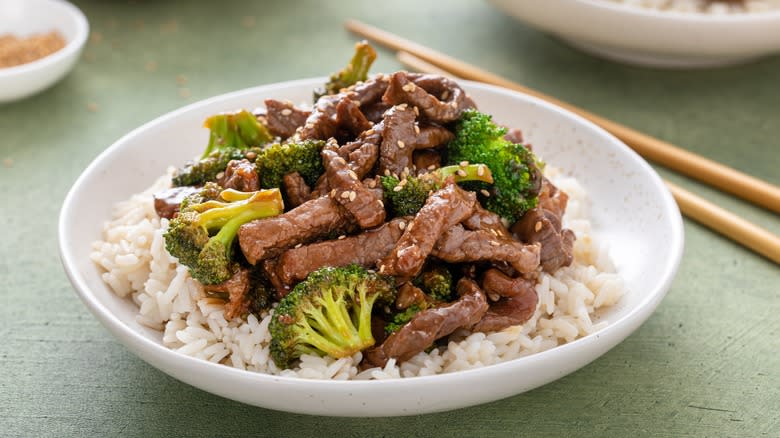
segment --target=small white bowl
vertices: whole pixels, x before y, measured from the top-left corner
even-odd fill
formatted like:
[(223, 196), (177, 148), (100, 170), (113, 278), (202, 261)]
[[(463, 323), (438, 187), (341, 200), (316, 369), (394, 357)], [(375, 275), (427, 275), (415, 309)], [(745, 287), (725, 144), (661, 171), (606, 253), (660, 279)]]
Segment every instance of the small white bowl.
[(71, 70), (78, 59), (89, 33), (89, 25), (87, 19), (77, 7), (63, 0), (0, 0), (0, 35), (7, 34), (24, 37), (34, 34), (58, 31), (66, 41), (65, 47), (47, 56), (29, 63), (7, 68), (0, 68), (0, 103), (14, 101), (42, 91), (60, 80)]
[(541, 30), (552, 33), (579, 49), (605, 58), (636, 65), (667, 68), (699, 68), (721, 66), (741, 63), (760, 57), (780, 52), (780, 11), (770, 11), (757, 13), (710, 14), (663, 11), (599, 0), (556, 0), (534, 1), (488, 0), (494, 5), (509, 15)]
[(683, 252), (683, 227), (678, 207), (661, 179), (644, 160), (613, 136), (583, 118), (535, 98), (501, 88), (465, 81), (460, 82), (483, 111), (493, 114), (498, 122), (519, 128), (543, 159), (573, 176), (588, 190), (592, 203), (593, 235), (610, 246), (610, 254), (629, 291), (618, 303), (599, 316), (610, 324), (597, 332), (561, 346), (529, 356), (486, 367), (440, 375), (381, 381), (327, 381), (275, 376), (246, 371), (197, 359), (164, 347), (161, 333), (137, 323), (138, 308), (131, 300), (118, 298), (101, 278), (101, 270), (90, 260), (91, 243), (101, 237), (102, 223), (110, 218), (113, 204), (149, 187), (170, 166), (198, 154), (209, 137), (201, 122), (211, 114), (239, 108), (253, 108), (267, 98), (309, 101), (312, 89), (324, 82), (324, 78), (267, 85), (227, 94), (193, 104), (153, 120), (124, 136), (98, 156), (74, 183), (63, 204), (59, 220), (60, 254), (65, 270), (81, 299), (103, 325), (134, 353), (163, 372), (199, 388), (235, 400), (267, 408), (307, 414), (349, 416), (375, 416), (408, 415), (447, 410), (492, 401), (526, 391), (559, 378), (591, 362), (630, 335), (648, 318), (670, 288)]

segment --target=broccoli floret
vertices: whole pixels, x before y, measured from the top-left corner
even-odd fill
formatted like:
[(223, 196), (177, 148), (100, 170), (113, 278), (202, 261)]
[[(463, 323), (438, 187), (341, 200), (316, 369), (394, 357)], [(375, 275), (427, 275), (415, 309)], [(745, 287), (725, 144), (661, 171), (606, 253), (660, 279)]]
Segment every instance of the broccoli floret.
[(242, 110), (236, 113), (218, 114), (205, 119), (204, 126), (210, 130), (209, 142), (200, 159), (205, 159), (213, 152), (217, 150), (225, 151), (260, 146), (274, 140), (266, 126), (259, 121), (252, 113), (246, 110)]
[(294, 172), (298, 172), (310, 186), (314, 185), (324, 170), (320, 153), (326, 142), (318, 140), (306, 140), (301, 142), (285, 143), (277, 143), (268, 146), (260, 152), (255, 162), (259, 176), (261, 187), (266, 188), (275, 188), (281, 186), (284, 175)]
[(276, 365), (287, 369), (294, 360), (304, 354), (327, 355), (337, 358), (346, 357), (374, 345), (375, 341), (371, 331), (371, 314), (375, 304), (387, 305), (394, 302), (396, 294), (393, 278), (375, 273), (357, 265), (352, 265), (345, 267), (324, 267), (312, 273), (279, 302), (269, 326), (271, 337), (270, 351)]
[[(441, 188), (448, 178), (452, 177), (455, 182), (478, 181), (488, 184), (493, 182), (492, 176), (489, 167), (479, 164), (470, 164), (466, 165), (456, 165), (443, 167), (417, 177), (406, 177), (403, 181), (394, 176), (383, 176), (381, 180), (386, 200), (389, 204), (389, 208), (395, 217), (414, 215), (422, 208), (431, 191)], [(397, 189), (400, 184), (401, 188)]]
[(448, 268), (441, 264), (434, 264), (427, 268), (414, 279), (413, 284), (421, 289), (435, 300), (442, 301), (450, 301), (453, 297), (453, 279), (452, 274)]
[(337, 94), (342, 88), (346, 88), (360, 81), (365, 81), (368, 76), (368, 72), (377, 55), (372, 46), (365, 41), (362, 41), (355, 44), (355, 52), (351, 60), (342, 70), (331, 75), (329, 81), (325, 84), (324, 88), (314, 90), (314, 101), (316, 102), (321, 96)]
[(224, 171), (231, 160), (249, 159), (252, 163), (260, 152), (260, 148), (253, 147), (244, 150), (234, 149), (213, 151), (206, 157), (195, 162), (187, 164), (185, 167), (178, 170), (172, 180), (174, 187), (185, 186), (195, 186), (216, 180), (219, 173)]
[(397, 331), (407, 323), (418, 313), (426, 308), (425, 302), (418, 304), (414, 304), (393, 316), (392, 320), (385, 325), (385, 333), (389, 335)]
[(491, 187), (486, 184), (473, 182), (465, 185), (469, 189), (477, 191), (486, 190), (490, 196), (480, 195), (481, 204), (487, 209), (512, 222), (516, 221), (528, 210), (536, 206), (538, 202), (538, 193), (541, 182), (541, 174), (534, 154), (522, 145), (509, 142), (504, 137), (507, 130), (496, 125), (491, 116), (474, 110), (465, 110), (455, 129), (455, 139), (448, 144), (447, 159), (449, 163), (457, 163), (463, 161), (477, 162), (486, 164), (492, 172), (495, 182)]
[(188, 202), (184, 209), (180, 211), (179, 215), (172, 219), (164, 236), (167, 251), (183, 264), (189, 267), (192, 277), (204, 284), (218, 284), (230, 278), (236, 267), (232, 258), (233, 244), (238, 230), (241, 225), (250, 221), (280, 214), (285, 210), (279, 190), (265, 190), (254, 192), (239, 192), (232, 190), (225, 190), (220, 193), (220, 198), (224, 201), (203, 198), (203, 202), (196, 203)]

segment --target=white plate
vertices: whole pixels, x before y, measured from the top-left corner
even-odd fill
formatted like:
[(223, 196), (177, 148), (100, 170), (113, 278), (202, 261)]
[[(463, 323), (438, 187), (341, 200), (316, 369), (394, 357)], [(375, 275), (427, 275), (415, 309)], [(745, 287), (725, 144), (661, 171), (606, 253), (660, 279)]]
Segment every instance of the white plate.
[(599, 0), (556, 0), (534, 1), (488, 0), (495, 6), (516, 19), (558, 36), (580, 49), (606, 58), (628, 63), (647, 66), (673, 68), (708, 67), (729, 65), (780, 52), (780, 10), (757, 13), (738, 13), (723, 15), (662, 11)]
[(66, 41), (65, 47), (47, 56), (29, 63), (7, 68), (0, 68), (0, 103), (12, 101), (26, 97), (46, 89), (61, 79), (72, 69), (79, 57), (89, 33), (89, 25), (83, 13), (76, 7), (66, 1), (58, 0), (0, 0), (0, 35), (8, 33), (23, 37), (33, 34), (46, 33), (56, 29)]
[(212, 393), (262, 407), (307, 414), (351, 416), (376, 416), (405, 415), (441, 411), (487, 402), (524, 392), (559, 378), (591, 362), (631, 334), (651, 314), (668, 290), (681, 258), (683, 243), (682, 219), (673, 198), (649, 165), (614, 137), (584, 119), (532, 97), (488, 85), (462, 82), (482, 110), (493, 114), (499, 122), (522, 128), (526, 137), (545, 160), (575, 175), (590, 193), (593, 203), (593, 221), (596, 234), (611, 245), (611, 253), (630, 292), (603, 316), (611, 323), (599, 332), (545, 352), (479, 369), (435, 376), (386, 381), (316, 381), (259, 374), (211, 363), (177, 353), (162, 346), (161, 333), (141, 326), (135, 320), (137, 309), (131, 301), (118, 298), (101, 279), (98, 267), (89, 260), (91, 242), (100, 238), (102, 223), (110, 217), (112, 204), (146, 188), (172, 164), (179, 164), (201, 152), (209, 134), (200, 126), (209, 114), (240, 108), (254, 108), (266, 98), (289, 99), (295, 102), (310, 100), (311, 90), (325, 79), (313, 79), (269, 85), (231, 93), (196, 103), (163, 116), (127, 134), (97, 157), (77, 180), (64, 201), (59, 222), (60, 253), (65, 269), (81, 299), (99, 320), (132, 351), (152, 365), (175, 378)]

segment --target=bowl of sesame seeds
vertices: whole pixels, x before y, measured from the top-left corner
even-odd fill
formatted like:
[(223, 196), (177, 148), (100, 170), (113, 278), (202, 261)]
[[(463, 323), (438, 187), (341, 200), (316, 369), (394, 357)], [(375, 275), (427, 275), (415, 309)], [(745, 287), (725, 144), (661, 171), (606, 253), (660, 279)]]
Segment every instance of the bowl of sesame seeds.
[(0, 0), (0, 103), (10, 102), (27, 97), (48, 88), (61, 79), (72, 69), (78, 59), (89, 32), (89, 27), (86, 17), (77, 7), (63, 0)]

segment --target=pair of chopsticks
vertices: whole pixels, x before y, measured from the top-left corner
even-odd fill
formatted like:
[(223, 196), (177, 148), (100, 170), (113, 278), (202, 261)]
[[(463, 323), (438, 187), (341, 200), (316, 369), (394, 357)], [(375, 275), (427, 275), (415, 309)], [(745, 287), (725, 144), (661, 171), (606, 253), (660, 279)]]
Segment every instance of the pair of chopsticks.
[[(771, 184), (627, 127), (526, 87), (462, 61), (380, 29), (354, 20), (349, 20), (344, 24), (349, 31), (396, 51), (400, 62), (410, 68), (425, 73), (431, 73), (463, 78), (500, 86), (534, 96), (575, 113), (591, 121), (622, 140), (639, 154), (647, 159), (780, 214), (780, 187)], [(676, 185), (666, 181), (668, 187), (684, 215), (780, 264), (780, 237), (727, 211), (704, 199)]]

